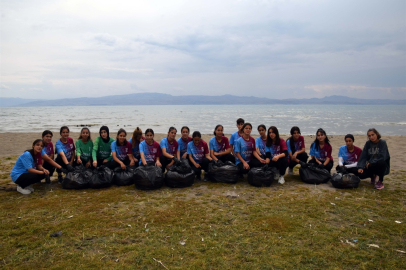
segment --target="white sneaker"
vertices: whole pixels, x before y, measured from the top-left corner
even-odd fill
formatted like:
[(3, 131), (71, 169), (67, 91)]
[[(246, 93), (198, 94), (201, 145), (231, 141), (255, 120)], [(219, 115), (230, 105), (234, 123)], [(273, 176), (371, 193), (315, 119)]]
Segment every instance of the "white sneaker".
[(284, 177), (282, 176), (280, 176), (278, 182), (280, 184), (284, 184), (285, 182)]
[(288, 171), (288, 175), (293, 175), (293, 169), (290, 169), (289, 167)]
[(31, 190), (29, 191), (34, 192), (34, 187), (33, 189), (32, 185), (28, 186), (24, 189)]
[(19, 186), (17, 186), (17, 191), (21, 193), (22, 194), (27, 195), (31, 193), (32, 192), (28, 189), (25, 189)]

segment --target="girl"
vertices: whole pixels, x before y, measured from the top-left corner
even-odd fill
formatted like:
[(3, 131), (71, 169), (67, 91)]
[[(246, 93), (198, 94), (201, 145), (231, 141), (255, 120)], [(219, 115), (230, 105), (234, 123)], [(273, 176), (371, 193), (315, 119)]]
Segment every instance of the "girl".
[(244, 125), (245, 121), (244, 119), (240, 118), (236, 120), (236, 125), (238, 130), (231, 135), (230, 140), (230, 144), (232, 149), (232, 153), (235, 157), (235, 144), (236, 142), (243, 134), (241, 130), (242, 130), (242, 126)]
[[(357, 165), (358, 167), (358, 172), (362, 175), (358, 176), (362, 179), (369, 177), (371, 178), (371, 184), (374, 184), (376, 189), (384, 189), (383, 181), (384, 175), (389, 174), (390, 170), (390, 157), (387, 145), (385, 140), (381, 139), (381, 134), (374, 128), (370, 128), (367, 133), (369, 139), (366, 143), (363, 149)], [(376, 176), (379, 176), (379, 180), (375, 185)]]
[(208, 167), (209, 163), (212, 159), (209, 155), (209, 151), (207, 143), (201, 139), (201, 134), (199, 131), (195, 131), (192, 136), (192, 141), (188, 143), (187, 150), (188, 157), (189, 159), (189, 163), (192, 168), (194, 171), (196, 176), (201, 179), (201, 175), (202, 169), (206, 172), (208, 171)]
[(86, 168), (87, 168), (91, 167), (92, 163), (92, 159), (93, 143), (91, 139), (91, 136), (90, 131), (87, 127), (83, 127), (81, 131), (78, 139), (75, 144), (76, 148), (77, 161), (76, 162), (77, 164), (81, 164), (83, 163)]
[(141, 142), (145, 140), (145, 138), (146, 137), (142, 136), (142, 131), (138, 126), (134, 131), (132, 137), (129, 141), (132, 146), (133, 158), (136, 168), (137, 167), (139, 166), (140, 156), (139, 146)]
[(215, 161), (220, 160), (223, 162), (231, 161), (229, 162), (235, 163), (235, 158), (231, 153), (231, 147), (230, 147), (228, 138), (224, 136), (223, 132), (223, 128), (224, 129), (222, 125), (217, 125), (215, 128), (214, 133), (215, 137), (211, 138), (209, 142), (210, 153), (210, 157)]
[(357, 164), (361, 154), (362, 150), (358, 147), (353, 145), (354, 141), (354, 136), (351, 134), (346, 134), (345, 139), (346, 145), (340, 147), (339, 150), (338, 157), (338, 161), (339, 165), (335, 168), (337, 172), (343, 171), (343, 167), (347, 173), (354, 173), (352, 174), (358, 175), (358, 171)]
[[(61, 126), (60, 133), (61, 137), (57, 142), (55, 146), (56, 148), (56, 153), (58, 153), (57, 157), (55, 161), (58, 164), (63, 168), (68, 170), (69, 171), (73, 171), (73, 167), (72, 166), (75, 155), (75, 146), (73, 140), (69, 135), (69, 129), (67, 126), (63, 126), (62, 128)], [(60, 169), (57, 169), (59, 183), (63, 182), (62, 172)]]
[(242, 137), (241, 137), (236, 141), (235, 146), (236, 162), (241, 174), (247, 174), (252, 167), (258, 167), (258, 163), (254, 161), (253, 157), (255, 157), (259, 160), (259, 156), (255, 148), (255, 141), (250, 135), (253, 126), (249, 123), (245, 123), (242, 127), (240, 131), (242, 133)]
[(183, 126), (181, 129), (181, 133), (182, 137), (177, 140), (178, 144), (177, 158), (179, 159), (183, 158), (183, 159), (187, 158), (187, 147), (188, 143), (193, 139), (189, 136), (190, 130), (187, 126)]
[(42, 167), (42, 163), (41, 152), (43, 148), (43, 143), (41, 139), (36, 139), (32, 145), (32, 149), (28, 150), (21, 155), (18, 159), (13, 168), (10, 175), (12, 179), (17, 185), (17, 191), (25, 195), (29, 194), (34, 191), (31, 185), (35, 183), (40, 182), (45, 177), (49, 179), (49, 171)]
[(148, 129), (145, 131), (145, 135), (146, 139), (140, 143), (139, 147), (141, 160), (140, 160), (139, 164), (144, 166), (149, 165), (160, 167), (162, 167), (162, 165), (159, 160), (159, 158), (161, 155), (160, 146), (157, 142), (153, 140), (154, 136), (154, 132), (152, 129)]
[(134, 163), (131, 144), (126, 140), (127, 133), (124, 129), (120, 128), (117, 134), (116, 141), (113, 141), (111, 145), (111, 150), (113, 159), (111, 167), (113, 169), (119, 166), (124, 170), (128, 165), (130, 166), (134, 166)]
[(54, 161), (54, 147), (52, 141), (53, 133), (49, 130), (45, 130), (42, 134), (42, 138), (44, 147), (43, 148), (41, 152), (41, 156), (43, 161), (43, 168), (49, 171), (50, 178), (53, 174), (56, 168), (60, 170), (64, 173), (65, 173), (66, 175), (67, 171)]
[(279, 171), (280, 177), (279, 175), (278, 183), (285, 184), (284, 175), (288, 166), (287, 154), (288, 155), (286, 143), (281, 137), (280, 139), (278, 130), (275, 126), (271, 126), (268, 130), (268, 133), (266, 147), (266, 162), (272, 167), (276, 167)]
[(305, 145), (304, 138), (301, 134), (299, 127), (295, 126), (291, 128), (290, 132), (291, 136), (286, 142), (287, 146), (288, 156), (287, 155), (289, 166), (288, 174), (293, 176), (293, 168), (301, 162), (306, 163), (308, 159), (308, 155), (305, 151)]
[(256, 150), (257, 153), (260, 158), (259, 161), (261, 164), (258, 165), (265, 164), (266, 162), (266, 149), (265, 151), (267, 138), (266, 130), (266, 126), (262, 124), (258, 126), (257, 129), (260, 135), (256, 140), (255, 142)]
[(333, 166), (333, 159), (331, 155), (332, 151), (332, 149), (325, 131), (321, 128), (319, 128), (316, 133), (316, 138), (314, 142), (312, 143), (310, 151), (311, 161), (310, 159), (309, 164), (318, 164), (320, 168), (326, 169), (330, 172)]
[(100, 136), (96, 138), (94, 143), (93, 146), (92, 156), (93, 162), (93, 167), (97, 167), (103, 165), (108, 166), (106, 167), (111, 167), (111, 162), (112, 158), (111, 151), (111, 145), (113, 141), (114, 143), (114, 139), (109, 137), (109, 128), (106, 126), (102, 126), (99, 131)]
[(162, 166), (162, 170), (164, 173), (166, 168), (167, 169), (171, 166), (172, 166), (174, 162), (174, 158), (176, 158), (178, 149), (178, 143), (175, 138), (176, 137), (177, 129), (174, 127), (170, 127), (169, 129), (167, 138), (163, 138), (160, 143), (161, 151), (162, 151), (162, 155), (160, 159)]

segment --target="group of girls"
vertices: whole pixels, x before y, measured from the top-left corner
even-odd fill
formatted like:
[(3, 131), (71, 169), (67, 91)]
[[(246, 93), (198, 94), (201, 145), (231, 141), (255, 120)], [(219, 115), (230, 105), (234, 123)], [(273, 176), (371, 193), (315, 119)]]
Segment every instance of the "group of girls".
[[(170, 127), (167, 136), (158, 143), (154, 139), (154, 132), (151, 128), (146, 130), (143, 137), (141, 129), (137, 127), (134, 131), (131, 139), (127, 141), (127, 132), (123, 129), (118, 130), (115, 140), (109, 136), (109, 130), (108, 126), (102, 126), (99, 131), (99, 137), (92, 141), (89, 128), (83, 127), (75, 144), (69, 134), (69, 127), (63, 126), (60, 130), (60, 138), (55, 145), (55, 151), (52, 141), (53, 133), (46, 129), (42, 135), (42, 139), (35, 140), (32, 147), (19, 157), (11, 173), (11, 178), (17, 185), (17, 191), (23, 194), (30, 194), (33, 190), (31, 185), (46, 178), (48, 183), (56, 168), (59, 183), (63, 181), (62, 173), (66, 173), (81, 164), (87, 168), (96, 167), (103, 165), (113, 169), (120, 167), (124, 169), (128, 166), (134, 166), (147, 165), (161, 167), (163, 172), (180, 159), (187, 159), (197, 178), (201, 179), (202, 169), (207, 173), (209, 161), (233, 162), (239, 169), (240, 175), (247, 174), (251, 168), (265, 166), (274, 167), (279, 171), (278, 182), (283, 185), (285, 172), (288, 167), (288, 174), (293, 176), (293, 168), (297, 165), (313, 164), (330, 172), (333, 166), (332, 148), (326, 133), (323, 129), (317, 129), (316, 138), (310, 148), (310, 162), (305, 146), (304, 139), (298, 127), (294, 126), (290, 131), (291, 136), (286, 141), (280, 137), (278, 129), (274, 126), (267, 128), (262, 124), (256, 127), (260, 135), (256, 140), (251, 137), (252, 125), (239, 118), (237, 122), (237, 131), (231, 135), (230, 141), (224, 135), (224, 129), (222, 125), (217, 125), (214, 130), (214, 137), (210, 139), (209, 146), (201, 137), (201, 133), (195, 130), (190, 137), (190, 129), (186, 126), (181, 128), (181, 137), (176, 141), (177, 128)], [(367, 133), (369, 139), (362, 150), (354, 145), (354, 137), (350, 134), (345, 136), (346, 145), (340, 147), (337, 171), (356, 174), (362, 179), (369, 177), (377, 189), (383, 189), (383, 176), (389, 173), (390, 165), (390, 157), (386, 143), (376, 129), (370, 129)], [(380, 181), (375, 182), (378, 176)]]

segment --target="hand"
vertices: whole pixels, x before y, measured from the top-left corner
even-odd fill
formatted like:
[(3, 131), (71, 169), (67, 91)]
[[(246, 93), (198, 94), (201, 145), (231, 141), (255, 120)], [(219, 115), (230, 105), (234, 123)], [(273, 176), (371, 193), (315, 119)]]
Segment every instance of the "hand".
[(103, 161), (103, 164), (108, 162), (107, 158), (106, 160), (105, 158)]
[(293, 155), (293, 159), (296, 159), (297, 157), (297, 153), (296, 151)]
[(200, 164), (196, 163), (193, 165), (197, 168), (200, 168), (201, 167)]
[(162, 164), (157, 160), (155, 164), (155, 166), (160, 167), (162, 167)]
[(187, 152), (185, 152), (182, 156), (183, 159), (186, 159), (187, 157)]
[(77, 158), (77, 164), (81, 164), (82, 162), (80, 158)]
[(368, 168), (369, 164), (368, 162), (366, 165), (366, 168)]
[(134, 160), (134, 164), (135, 163), (139, 162), (139, 160), (135, 158), (132, 160)]
[(89, 168), (91, 166), (91, 162), (89, 161), (88, 161), (85, 166), (87, 168)]
[(97, 167), (97, 161), (93, 161), (93, 167)]
[(178, 161), (180, 160), (175, 157), (173, 157), (173, 158), (172, 161), (173, 159), (175, 166), (177, 163), (178, 165), (180, 161)]
[(66, 165), (67, 171), (70, 172), (74, 171), (74, 169), (70, 163), (69, 163), (67, 164)]
[(132, 159), (129, 166), (131, 166), (131, 167), (135, 165), (135, 161), (133, 160)]
[(214, 155), (219, 155), (219, 153), (217, 152), (213, 152)]
[(243, 168), (246, 169), (250, 169), (250, 167), (248, 163), (244, 162), (243, 164)]
[(259, 161), (264, 164), (266, 163), (266, 160), (265, 160), (261, 158), (260, 157)]
[(363, 169), (358, 169), (358, 173), (362, 173), (361, 174), (363, 173)]
[(62, 173), (66, 174), (69, 172), (67, 170), (61, 167), (60, 169)]
[(279, 157), (278, 156), (274, 156), (272, 159), (272, 161), (276, 162), (277, 160), (278, 162)]
[(49, 171), (45, 169), (43, 171), (45, 175), (49, 175)]
[(126, 169), (126, 165), (122, 162), (121, 162), (120, 166), (124, 171)]

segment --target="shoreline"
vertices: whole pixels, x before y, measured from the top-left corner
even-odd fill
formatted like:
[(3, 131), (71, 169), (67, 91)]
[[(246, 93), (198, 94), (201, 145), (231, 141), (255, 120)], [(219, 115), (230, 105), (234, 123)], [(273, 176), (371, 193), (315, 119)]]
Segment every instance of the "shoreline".
[[(4, 157), (19, 156), (26, 150), (31, 148), (32, 142), (36, 139), (41, 138), (42, 133), (16, 133), (0, 133), (0, 139), (3, 143), (2, 149), (0, 153), (0, 157)], [(382, 136), (382, 139), (386, 140), (391, 158), (391, 170), (400, 170), (405, 169), (403, 161), (404, 153), (406, 153), (406, 144), (405, 135), (397, 135), (395, 136)], [(338, 164), (338, 151), (340, 146), (345, 145), (344, 138), (345, 135), (333, 135), (328, 137), (333, 149), (332, 153), (334, 164), (333, 170)], [(354, 135), (355, 140), (354, 144), (362, 149), (367, 139), (367, 135)], [(310, 144), (315, 140), (315, 135), (304, 135), (306, 151), (309, 154)], [(208, 143), (213, 136), (212, 134), (202, 134), (202, 139)], [(155, 134), (154, 140), (158, 142), (168, 134)], [(70, 136), (75, 142), (79, 136), (79, 132), (71, 132)], [(57, 131), (54, 134), (52, 141), (55, 144), (60, 137)], [(290, 136), (286, 134), (282, 134), (279, 136), (285, 140)], [(99, 134), (92, 133), (92, 140), (94, 140)], [(113, 139), (117, 134), (114, 132), (110, 134)], [(180, 133), (177, 133), (176, 139), (180, 138)], [(258, 137), (258, 135), (251, 135), (254, 139)], [(128, 134), (127, 139), (131, 138), (132, 134)], [(225, 134), (229, 139), (231, 134)]]

